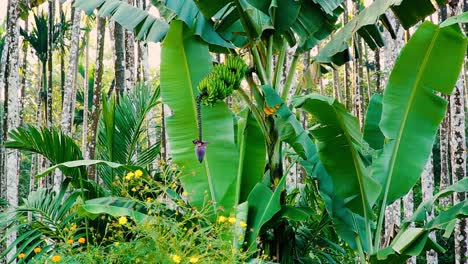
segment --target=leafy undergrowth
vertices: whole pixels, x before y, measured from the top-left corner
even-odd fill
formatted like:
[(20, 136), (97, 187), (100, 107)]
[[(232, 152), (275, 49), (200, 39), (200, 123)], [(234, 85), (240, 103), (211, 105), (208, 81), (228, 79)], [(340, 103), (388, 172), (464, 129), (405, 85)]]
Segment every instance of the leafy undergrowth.
[[(218, 218), (213, 212), (213, 205), (207, 199), (206, 206), (199, 210), (190, 206), (187, 201), (188, 194), (181, 187), (177, 178), (179, 172), (175, 166), (167, 165), (161, 165), (160, 172), (152, 176), (147, 175), (140, 170), (133, 171), (122, 177), (117, 177), (114, 183), (116, 187), (120, 188), (122, 197), (104, 197), (93, 205), (99, 205), (92, 210), (86, 209), (88, 203), (78, 202), (72, 210), (78, 211), (79, 220), (63, 229), (63, 239), (50, 240), (43, 236), (42, 241), (34, 251), (27, 255), (20, 253), (17, 258), (28, 263), (75, 263), (79, 264), (94, 263), (230, 263), (241, 263), (247, 260), (248, 256), (234, 241), (243, 241), (243, 235), (238, 232), (240, 226), (245, 231), (247, 227), (246, 223), (238, 220), (233, 216), (225, 215), (221, 212), (217, 212)], [(127, 202), (119, 204), (104, 203), (111, 200)]]

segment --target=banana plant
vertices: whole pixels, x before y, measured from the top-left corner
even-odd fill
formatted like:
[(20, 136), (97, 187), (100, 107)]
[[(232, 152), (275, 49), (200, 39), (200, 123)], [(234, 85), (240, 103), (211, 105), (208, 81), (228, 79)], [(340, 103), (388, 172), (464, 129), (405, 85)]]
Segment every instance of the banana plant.
[[(372, 255), (372, 262), (387, 261), (401, 261), (418, 254), (425, 248), (440, 250), (439, 246), (427, 236), (432, 229), (447, 229), (448, 222), (460, 217), (466, 217), (466, 203), (456, 204), (430, 222), (423, 225), (422, 209), (418, 209), (414, 216), (406, 221), (402, 229), (389, 248), (380, 249), (380, 236), (386, 206), (405, 195), (419, 179), (432, 147), (438, 127), (445, 114), (447, 106), (446, 100), (437, 95), (434, 91), (447, 95), (451, 93), (458, 77), (466, 50), (467, 40), (457, 25), (444, 27), (425, 22), (417, 30), (401, 53), (390, 76), (383, 98), (375, 96), (369, 110), (377, 113), (368, 113), (366, 122), (365, 137), (361, 134), (357, 119), (346, 112), (345, 108), (334, 99), (316, 95), (311, 95), (295, 98), (294, 105), (303, 109), (316, 117), (319, 123), (310, 131), (316, 142), (319, 158), (326, 171), (333, 187), (333, 194), (344, 205), (343, 212), (336, 211), (337, 215), (349, 210), (358, 222), (341, 232), (355, 235), (355, 242), (351, 241), (352, 236), (341, 236), (357, 249), (363, 263)], [(467, 191), (467, 181), (461, 181), (435, 197), (452, 191)], [(409, 224), (418, 220), (416, 228), (410, 228)], [(422, 208), (432, 207), (435, 198)], [(371, 148), (364, 139), (368, 139), (375, 149)], [(381, 132), (376, 131), (376, 122)], [(375, 154), (369, 159), (369, 153)]]
[[(373, 226), (376, 216), (373, 211), (385, 199), (385, 204), (396, 197), (386, 198), (388, 184), (381, 181), (388, 176), (378, 177), (369, 167), (373, 160), (368, 158), (371, 150), (363, 139), (352, 117), (346, 116), (346, 126), (339, 123), (345, 113), (333, 119), (334, 127), (348, 134), (348, 125), (352, 125), (352, 134), (344, 136), (333, 131), (344, 146), (335, 141), (335, 146), (343, 147), (350, 159), (346, 165), (352, 166), (349, 185), (339, 168), (331, 168), (341, 163), (326, 160), (326, 133), (330, 128), (315, 131), (325, 142), (315, 145), (309, 134), (300, 125), (290, 110), (290, 95), (297, 64), (302, 53), (309, 50), (336, 30), (336, 22), (342, 10), (342, 1), (260, 1), (253, 0), (219, 1), (185, 1), (183, 6), (179, 1), (153, 1), (163, 15), (165, 21), (155, 20), (145, 13), (114, 0), (84, 1), (76, 1), (79, 8), (84, 7), (89, 13), (96, 9), (101, 16), (110, 16), (123, 26), (149, 41), (159, 41), (164, 36), (161, 71), (161, 85), (163, 102), (171, 108), (173, 114), (167, 121), (169, 144), (174, 161), (184, 168), (181, 180), (188, 192), (190, 201), (198, 207), (207, 200), (213, 200), (215, 212), (220, 207), (231, 214), (241, 201), (238, 190), (244, 176), (238, 173), (241, 156), (234, 138), (232, 115), (224, 102), (218, 101), (211, 106), (197, 106), (204, 91), (196, 88), (213, 71), (209, 52), (217, 46), (232, 54), (238, 53), (229, 45), (214, 45), (220, 36), (226, 42), (251, 53), (250, 69), (245, 76), (249, 92), (239, 89), (235, 91), (247, 104), (263, 135), (266, 148), (265, 175), (267, 187), (277, 190), (283, 176), (283, 157), (282, 142), (288, 143), (302, 159), (310, 175), (318, 180), (321, 194), (340, 234), (363, 255), (377, 252), (372, 239)], [(390, 7), (406, 28), (415, 24), (424, 17), (436, 11), (431, 0), (412, 1), (408, 0), (377, 0), (355, 17), (333, 37), (330, 43), (314, 60), (322, 71), (333, 65), (340, 65), (349, 60), (348, 44), (351, 37), (358, 33), (373, 50), (384, 45), (377, 23), (382, 23), (391, 33), (391, 27), (383, 15)], [(281, 77), (284, 70), (284, 62), (287, 48), (298, 45), (284, 82)], [(386, 107), (391, 108), (392, 100), (387, 103), (384, 95), (384, 116)], [(197, 157), (193, 154), (192, 140), (196, 145)], [(130, 12), (135, 15), (136, 19), (127, 19)], [(155, 30), (152, 22), (163, 25)], [(324, 116), (322, 122), (329, 121), (330, 116)], [(275, 64), (273, 58), (276, 53), (279, 57)], [(248, 217), (253, 217), (250, 204)], [(274, 212), (279, 207), (269, 204)], [(446, 1), (440, 0), (436, 4), (443, 5)], [(324, 102), (336, 108), (337, 104)], [(207, 30), (202, 30), (206, 24), (210, 26)], [(168, 32), (165, 23), (170, 23)], [(383, 130), (385, 137), (390, 136)]]

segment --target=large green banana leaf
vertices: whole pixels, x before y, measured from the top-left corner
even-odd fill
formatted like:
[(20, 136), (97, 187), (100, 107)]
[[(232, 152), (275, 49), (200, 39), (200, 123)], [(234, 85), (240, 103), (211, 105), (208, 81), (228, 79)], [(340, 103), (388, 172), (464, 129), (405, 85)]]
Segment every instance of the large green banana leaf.
[[(237, 182), (238, 180), (236, 198), (241, 202), (246, 201), (250, 192), (258, 182), (262, 181), (264, 173), (266, 161), (266, 147), (264, 138), (262, 132), (258, 123), (252, 115), (251, 111), (247, 110), (241, 113), (238, 123), (238, 143), (240, 159), (238, 170), (238, 175)], [(237, 205), (240, 202), (236, 202)]]
[(335, 0), (331, 4), (324, 1), (292, 1), (251, 0), (221, 1), (216, 1), (215, 5), (213, 1), (205, 0), (200, 0), (195, 2), (206, 18), (214, 17), (218, 20), (217, 29), (224, 36), (226, 31), (239, 30), (239, 27), (235, 26), (240, 20), (242, 23), (241, 32), (245, 32), (250, 38), (259, 38), (265, 30), (274, 30), (274, 33), (282, 34), (290, 43), (292, 46), (298, 43), (301, 51), (309, 49), (316, 45), (318, 41), (327, 37), (334, 30), (337, 19), (341, 11), (338, 5), (342, 0)]
[(382, 149), (384, 142), (385, 138), (380, 129), (379, 124), (381, 119), (382, 111), (382, 104), (383, 94), (374, 94), (371, 98), (367, 109), (363, 132), (363, 138), (369, 145), (371, 147), (376, 150)]
[(202, 163), (198, 162), (194, 152), (194, 145), (191, 141), (198, 138), (197, 127), (196, 97), (198, 93), (197, 88), (198, 83), (211, 71), (212, 67), (211, 59), (207, 45), (193, 36), (181, 21), (173, 21), (168, 34), (163, 42), (161, 68), (161, 91), (163, 102), (171, 108), (173, 115), (166, 119), (169, 147), (174, 162), (182, 167), (181, 181), (188, 193), (188, 198), (193, 205), (200, 208), (211, 199), (228, 211), (233, 211), (235, 196), (235, 187), (239, 158), (237, 148), (234, 141), (234, 134), (232, 114), (224, 102), (219, 102), (213, 107), (202, 106), (202, 114), (203, 140), (209, 142), (206, 151), (206, 156)]
[(441, 28), (425, 21), (417, 30), (401, 53), (390, 76), (383, 98), (383, 109), (380, 127), (387, 141), (381, 153), (374, 162), (373, 171), (373, 176), (383, 187), (382, 197), (384, 205), (390, 204), (407, 193), (419, 178), (429, 156), (438, 127), (446, 112), (447, 102), (434, 92), (440, 92), (447, 95), (452, 92), (460, 71), (466, 50), (467, 41), (457, 25)]
[(260, 232), (262, 226), (269, 220), (278, 212), (281, 210), (281, 206), (280, 201), (281, 193), (284, 186), (286, 177), (283, 176), (276, 187), (274, 193), (269, 187), (262, 183), (258, 183), (254, 188), (247, 199), (249, 208), (248, 215), (248, 226), (249, 230), (246, 235), (247, 250), (256, 250), (256, 241), (257, 237)]
[(324, 201), (328, 211), (333, 220), (335, 229), (340, 236), (354, 249), (358, 248), (356, 237), (360, 237), (362, 242), (363, 249), (368, 253), (370, 247), (365, 238), (365, 223), (363, 217), (353, 212), (345, 206), (345, 201), (337, 196), (334, 192), (333, 180), (327, 172), (318, 157), (316, 147), (309, 135), (302, 126), (295, 116), (282, 100), (280, 96), (269, 86), (263, 86), (262, 89), (264, 93), (266, 105), (271, 108), (272, 107), (278, 108), (273, 115), (274, 123), (280, 139), (290, 145), (294, 150), (304, 160), (300, 163), (306, 170), (308, 175), (317, 179), (321, 196)]
[(134, 31), (137, 38), (146, 41), (159, 42), (164, 37), (168, 30), (168, 24), (162, 19), (154, 17), (147, 12), (131, 5), (126, 2), (118, 0), (77, 0), (73, 3), (75, 7), (84, 11), (90, 16), (96, 8), (98, 11), (98, 15), (104, 17), (110, 17), (126, 29), (130, 31)]
[[(341, 65), (349, 60), (349, 55), (347, 50), (351, 39), (356, 33), (360, 34), (371, 48), (380, 47), (384, 44), (379, 32), (374, 25), (384, 15), (387, 10), (391, 7), (396, 16), (406, 29), (414, 25), (425, 17), (435, 12), (435, 8), (430, 0), (376, 0), (356, 16), (347, 24), (321, 49), (320, 53), (316, 56), (315, 61), (322, 63), (333, 63)], [(440, 4), (445, 1), (442, 0), (438, 3)]]
[(137, 7), (132, 6), (125, 1), (117, 0), (76, 0), (74, 6), (84, 11), (90, 16), (96, 9), (98, 15), (104, 17), (110, 17), (126, 29), (135, 32), (135, 36), (141, 40), (155, 42), (160, 42), (167, 33), (169, 27), (168, 23), (173, 19), (175, 14), (180, 19), (186, 22), (188, 26), (194, 29), (194, 33), (210, 44), (214, 47), (229, 48), (235, 47), (220, 36), (214, 29), (213, 22), (201, 15), (192, 0), (185, 1), (163, 0), (154, 0), (152, 1), (162, 14), (169, 14), (166, 21), (151, 15), (147, 12)]
[(298, 108), (301, 108), (310, 113), (318, 120), (319, 124), (312, 128), (311, 133), (315, 140), (320, 160), (333, 181), (334, 191), (335, 195), (346, 201), (347, 206), (353, 211), (372, 219), (372, 207), (379, 195), (381, 186), (370, 177), (370, 172), (366, 168), (359, 152), (363, 147), (363, 143), (357, 118), (349, 114), (346, 110), (344, 106), (335, 99), (319, 95), (312, 94), (307, 96), (297, 97), (293, 100), (293, 105)]

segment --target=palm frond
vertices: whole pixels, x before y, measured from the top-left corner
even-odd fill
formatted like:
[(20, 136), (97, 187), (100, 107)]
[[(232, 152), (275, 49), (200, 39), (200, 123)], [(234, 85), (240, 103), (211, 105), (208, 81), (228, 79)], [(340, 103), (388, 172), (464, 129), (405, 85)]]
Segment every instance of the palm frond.
[[(145, 136), (145, 129), (144, 125), (148, 112), (159, 103), (159, 86), (153, 93), (150, 87), (141, 84), (130, 92), (121, 94), (119, 104), (116, 103), (114, 98), (109, 99), (103, 98), (103, 105), (102, 114), (99, 126), (98, 142), (97, 146), (99, 159), (123, 164), (132, 165), (145, 166), (151, 163), (159, 153), (159, 148), (158, 144), (147, 149), (141, 150), (141, 143)], [(124, 169), (114, 169), (102, 167), (98, 173), (108, 187), (112, 190), (112, 185), (115, 175), (123, 175)]]
[[(65, 232), (74, 224), (78, 224), (81, 219), (77, 216), (77, 212), (72, 209), (81, 192), (67, 192), (67, 190), (70, 180), (68, 179), (63, 182), (59, 193), (46, 189), (39, 189), (30, 193), (22, 206), (9, 208), (8, 210), (0, 214), (0, 227), (13, 231), (26, 230), (4, 251), (0, 257), (4, 257), (14, 248), (18, 246), (17, 252), (25, 253), (26, 257), (32, 253), (35, 247), (44, 244), (44, 240), (50, 241), (49, 245), (42, 247), (42, 254), (46, 253), (54, 248), (56, 242), (65, 241), (70, 238), (80, 237), (83, 236), (81, 229), (78, 228), (73, 237), (69, 237), (70, 233)], [(31, 215), (31, 221), (26, 221), (28, 213)], [(9, 263), (15, 259), (9, 259)]]

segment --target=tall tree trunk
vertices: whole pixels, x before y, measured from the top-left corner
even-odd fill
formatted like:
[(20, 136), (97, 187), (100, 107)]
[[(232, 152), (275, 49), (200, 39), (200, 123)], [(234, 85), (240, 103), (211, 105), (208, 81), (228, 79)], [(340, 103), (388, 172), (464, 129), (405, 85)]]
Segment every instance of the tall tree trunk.
[[(466, 146), (465, 123), (465, 103), (463, 75), (462, 74), (459, 78), (454, 91), (450, 97), (450, 140), (452, 183), (456, 183), (466, 177)], [(466, 219), (460, 219), (455, 226), (454, 234), (455, 240), (455, 264), (459, 263), (468, 264), (468, 223)], [(453, 0), (449, 2), (450, 12), (450, 16), (462, 13), (463, 1)], [(454, 204), (465, 201), (467, 195), (465, 191), (464, 193), (455, 193), (453, 198)], [(468, 65), (465, 63), (463, 73)]]
[(119, 97), (121, 92), (125, 91), (125, 60), (124, 43), (124, 39), (123, 28), (117, 23), (114, 24), (114, 29), (115, 53), (114, 70), (115, 68), (115, 87), (117, 102), (119, 102)]
[[(83, 112), (82, 135), (82, 151), (84, 159), (89, 159), (88, 144), (88, 120), (89, 98), (89, 45), (86, 45), (85, 50), (85, 60), (84, 64), (85, 64), (83, 83), (84, 87), (83, 98), (84, 99), (83, 106)], [(84, 39), (85, 43), (89, 42), (89, 31), (86, 31)]]
[[(465, 108), (463, 82), (461, 78), (460, 78), (457, 84), (454, 93), (450, 96), (451, 118), (450, 116), (451, 126), (450, 142), (451, 150), (451, 158), (452, 184), (466, 177), (466, 146), (465, 123)], [(468, 228), (466, 219), (462, 219), (457, 221), (454, 234), (455, 238), (455, 251), (456, 263), (468, 263)], [(454, 203), (463, 202), (466, 198), (466, 193), (455, 193), (453, 199)]]
[(353, 62), (353, 80), (352, 84), (353, 88), (353, 113), (357, 116), (359, 121), (360, 127), (363, 127), (364, 118), (363, 93), (362, 81), (363, 77), (362, 61), (361, 54), (361, 38), (356, 34), (353, 38), (354, 61)]
[[(20, 87), (21, 96), (19, 97), (23, 98), (26, 90), (27, 76), (28, 76), (27, 71), (28, 73), (28, 45), (23, 45), (22, 52), (23, 56), (21, 66), (22, 71), (21, 80), (21, 89)], [(21, 127), (23, 125), (24, 117), (24, 100), (22, 100), (21, 99), (19, 108), (20, 118), (20, 123)], [(27, 16), (24, 21), (24, 31), (27, 32), (29, 31), (29, 20)], [(25, 0), (25, 4), (29, 4), (29, 0)]]
[[(423, 201), (427, 201), (433, 197), (434, 187), (434, 180), (433, 161), (433, 157), (432, 152), (422, 173), (421, 180), (422, 195)], [(433, 250), (429, 250), (431, 251), (426, 252), (426, 259), (428, 264), (438, 264), (438, 254)], [(434, 213), (433, 209), (427, 213), (427, 221), (431, 221), (434, 217)], [(430, 238), (436, 242), (436, 237), (435, 232), (430, 233)]]
[(339, 70), (338, 69), (334, 69), (332, 75), (333, 73), (333, 82), (334, 96), (339, 102), (343, 102), (342, 96), (341, 93), (341, 86), (340, 81)]
[(48, 71), (48, 75), (47, 94), (46, 92), (47, 99), (46, 103), (47, 107), (47, 112), (46, 121), (47, 127), (50, 127), (52, 123), (52, 106), (53, 100), (52, 102), (53, 93), (52, 89), (53, 81), (53, 47), (54, 43), (53, 42), (53, 37), (55, 13), (55, 0), (48, 0), (48, 9), (49, 13), (48, 22), (48, 44), (47, 55)]
[[(346, 63), (344, 66), (344, 80), (345, 100), (345, 105), (347, 110), (350, 111), (352, 110), (352, 97), (350, 89), (351, 84), (350, 79), (350, 74), (351, 76), (350, 69), (350, 63)], [(348, 10), (347, 1), (343, 1), (343, 10), (344, 8), (343, 17), (343, 26), (347, 24), (349, 19), (348, 18), (348, 14), (349, 16)]]
[(65, 84), (65, 89), (61, 123), (63, 132), (68, 135), (71, 135), (71, 117), (73, 98), (72, 99), (74, 88), (75, 90), (76, 78), (77, 64), (79, 44), (80, 32), (81, 10), (72, 8), (72, 15), (74, 18), (72, 22), (72, 30), (71, 40), (68, 69), (67, 72)]
[[(6, 44), (4, 48), (7, 49), (6, 56), (6, 68), (1, 80), (5, 95), (6, 104), (4, 109), (7, 120), (6, 125), (4, 128), (5, 132), (9, 132), (19, 126), (19, 109), (20, 95), (18, 91), (19, 84), (19, 25), (18, 0), (10, 0), (8, 5), (7, 28), (7, 37)], [(8, 149), (5, 153), (5, 162), (4, 171), (0, 172), (6, 176), (6, 198), (10, 206), (18, 206), (18, 200), (19, 170), (18, 166), (19, 162), (19, 154), (18, 150)], [(6, 244), (7, 248), (16, 238), (16, 232), (12, 232), (7, 235)], [(14, 259), (16, 252), (15, 248), (7, 254), (7, 259)]]
[[(65, 86), (65, 72), (66, 71), (62, 70), (60, 72), (60, 81), (61, 101), (61, 106), (63, 109), (63, 105)], [(61, 24), (65, 23), (64, 18), (63, 16), (62, 18), (63, 9), (63, 5), (61, 1), (58, 1), (59, 8), (60, 22)], [(59, 54), (60, 60), (60, 65), (61, 69), (65, 69), (65, 63), (64, 56), (64, 52), (60, 52)]]
[[(128, 90), (133, 88), (135, 84), (135, 38), (133, 32), (126, 30), (125, 31), (125, 57), (126, 79), (126, 89)], [(134, 0), (128, 0), (129, 5), (134, 5)]]
[[(403, 219), (408, 218), (413, 215), (414, 209), (414, 198), (413, 189), (409, 189), (411, 190), (402, 198), (404, 212), (403, 215)], [(413, 256), (406, 261), (407, 264), (416, 264), (416, 257)], [(411, 223), (411, 226), (414, 227), (414, 225), (415, 224)], [(400, 224), (399, 222), (398, 227)]]
[[(449, 104), (447, 113), (444, 118), (439, 128), (440, 148), (440, 190), (443, 190), (448, 187), (451, 183), (451, 177), (449, 169), (450, 151), (449, 139), (450, 135), (450, 96), (442, 96), (447, 100)], [(452, 197), (448, 196), (440, 199), (439, 202), (442, 207), (447, 207), (452, 204)], [(447, 17), (447, 9), (445, 6), (441, 8), (439, 14), (439, 22), (444, 21)]]
[(380, 49), (376, 49), (374, 52), (375, 70), (375, 75), (374, 73), (376, 91), (377, 93), (381, 93), (382, 92), (381, 85), (381, 73), (380, 54)]
[[(103, 71), (104, 65), (103, 66), (104, 48), (105, 40), (106, 22), (106, 18), (99, 17), (97, 24), (97, 53), (95, 65), (95, 72), (93, 90), (93, 101), (92, 112), (91, 116), (92, 122), (90, 132), (89, 155), (89, 159), (95, 159), (95, 153), (97, 133), (98, 123), (101, 110), (100, 106), (101, 104), (101, 91)], [(93, 165), (90, 169), (90, 178), (96, 180), (95, 168)]]
[[(72, 119), (73, 104), (74, 98), (74, 93), (76, 81), (76, 77), (78, 58), (79, 41), (80, 35), (81, 10), (72, 7), (72, 15), (73, 19), (71, 27), (71, 42), (69, 56), (69, 62), (65, 84), (65, 90), (64, 94), (63, 103), (61, 123), (62, 131), (71, 137)], [(62, 181), (62, 177), (61, 173), (57, 172), (54, 175), (54, 189), (58, 190)]]

